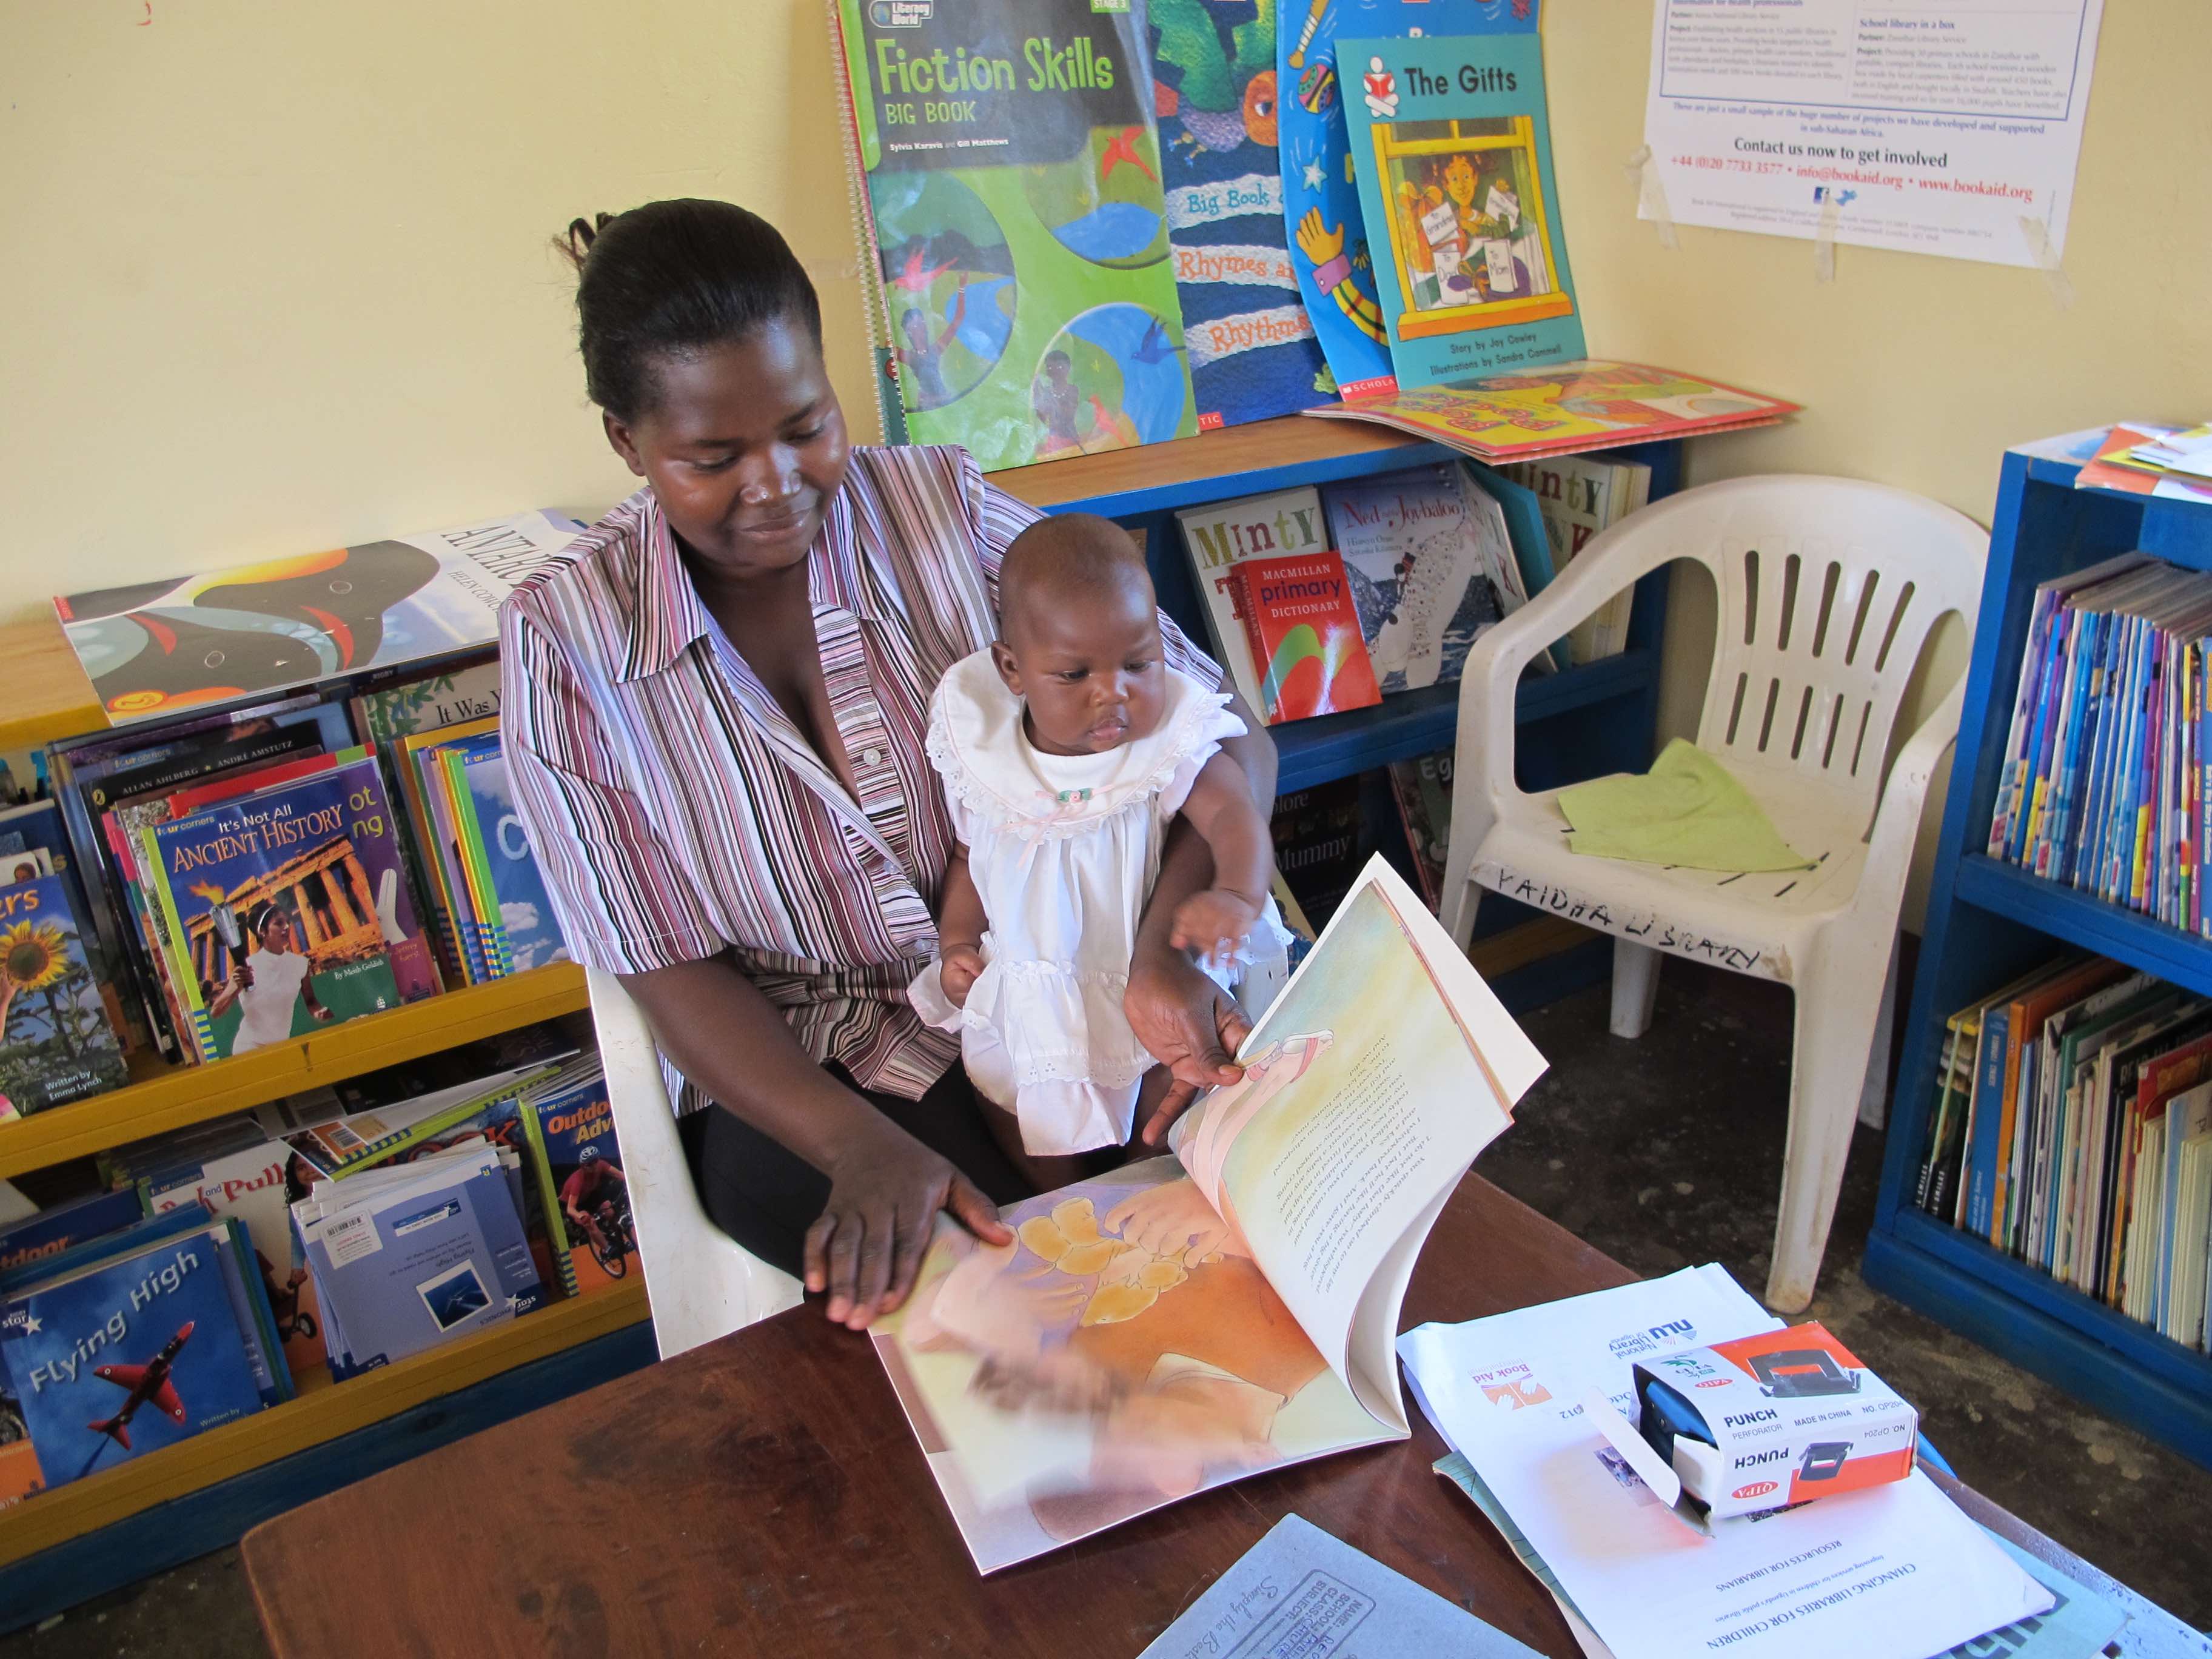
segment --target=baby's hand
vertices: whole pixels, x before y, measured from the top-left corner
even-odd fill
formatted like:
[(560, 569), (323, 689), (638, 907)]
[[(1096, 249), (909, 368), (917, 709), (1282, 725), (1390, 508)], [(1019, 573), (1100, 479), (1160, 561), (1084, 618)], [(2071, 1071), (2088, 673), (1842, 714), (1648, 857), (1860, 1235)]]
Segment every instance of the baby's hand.
[(1260, 904), (1238, 894), (1219, 887), (1197, 892), (1177, 907), (1175, 914), (1170, 943), (1175, 948), (1194, 950), (1207, 965), (1218, 968), (1225, 967), (1243, 949), (1261, 913)]
[(956, 1007), (963, 1007), (969, 994), (983, 970), (985, 964), (978, 946), (957, 943), (945, 946), (940, 954), (940, 983), (946, 999)]

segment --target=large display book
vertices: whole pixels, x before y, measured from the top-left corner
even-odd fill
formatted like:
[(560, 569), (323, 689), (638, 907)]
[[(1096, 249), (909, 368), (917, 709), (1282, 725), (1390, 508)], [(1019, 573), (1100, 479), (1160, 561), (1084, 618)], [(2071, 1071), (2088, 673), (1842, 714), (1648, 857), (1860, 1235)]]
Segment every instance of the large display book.
[(330, 766), (142, 832), (140, 857), (154, 886), (161, 969), (187, 1017), (199, 1058), (213, 1060), (284, 1040), (315, 1027), (420, 1000), (440, 990), (435, 964), (402, 877), (396, 820), (386, 805), (376, 763), (358, 748), (332, 757)]
[(557, 558), (581, 526), (562, 515), (539, 510), (446, 530), (162, 580), (62, 596), (54, 601), (67, 635), (111, 722), (118, 725), (306, 685), (319, 680), (441, 655), (495, 642), (497, 606), (515, 585)]
[(872, 233), (884, 314), (870, 319), (897, 396), (887, 415), (908, 441), (963, 443), (986, 470), (1190, 434), (1199, 428), (1173, 266), (1141, 3), (1096, 9), (1085, 0), (950, 0), (914, 9), (836, 0), (842, 73), (854, 119), (854, 161), (866, 177), (864, 228)]
[(192, 1206), (91, 1241), (0, 1276), (0, 1370), (35, 1454), (42, 1487), (51, 1489), (167, 1446), (289, 1398), (291, 1386), (258, 1275), (248, 1269), (245, 1235), (235, 1221)]
[(1211, 0), (1146, 0), (1169, 232), (1184, 340), (1200, 430), (1287, 414), (1331, 399), (1337, 391), (1297, 284), (1285, 220), (1278, 63), (1279, 7), (1273, 3), (1223, 6)]
[(1284, 216), (1290, 231), (1292, 269), (1321, 346), (1345, 398), (1355, 400), (1394, 392), (1397, 381), (1380, 301), (1370, 235), (1356, 180), (1346, 114), (1349, 100), (1364, 99), (1366, 65), (1356, 58), (1346, 66), (1338, 64), (1338, 35), (1347, 29), (1361, 37), (1426, 34), (1460, 37), (1502, 33), (1536, 34), (1541, 22), (1538, 0), (1504, 6), (1492, 0), (1293, 0), (1283, 6), (1277, 40), (1276, 88)]
[(1407, 39), (1345, 38), (1337, 44), (1340, 76), (1358, 94), (1345, 100), (1351, 153), (1396, 382), (1401, 392), (1522, 368), (1576, 361), (1585, 356), (1553, 167), (1540, 40), (1534, 33), (1451, 37), (1428, 33)]
[(1511, 1107), (1544, 1067), (1541, 1059), (1413, 892), (1379, 860), (1373, 862), (1240, 1053), (1243, 1081), (1213, 1092), (1180, 1121), (1164, 1156), (1006, 1208), (1015, 1243), (991, 1248), (945, 1222), (930, 1247), (909, 1302), (871, 1330), (875, 1345), (978, 1569), (988, 1574), (1223, 1481), (1409, 1433), (1393, 1351), (1398, 1310), (1423, 1239), (1477, 1152), (1509, 1124)]

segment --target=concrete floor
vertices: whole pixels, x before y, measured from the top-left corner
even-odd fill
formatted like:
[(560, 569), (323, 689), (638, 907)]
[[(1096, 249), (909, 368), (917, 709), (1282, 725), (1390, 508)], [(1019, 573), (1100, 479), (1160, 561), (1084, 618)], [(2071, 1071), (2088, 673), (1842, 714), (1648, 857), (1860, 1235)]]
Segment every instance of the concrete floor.
[[(1519, 1109), (1515, 1128), (1484, 1156), (1480, 1172), (1644, 1275), (1717, 1259), (1755, 1294), (1765, 1282), (1781, 1157), (1790, 1042), (1790, 997), (1778, 988), (1669, 961), (1652, 1030), (1634, 1045), (1608, 1036), (1605, 992), (1584, 992), (1530, 1017), (1527, 1029), (1553, 1067)], [(1881, 1159), (1881, 1136), (1862, 1129), (1854, 1146), (1820, 1296), (1811, 1311), (1922, 1410), (1926, 1433), (1968, 1482), (2194, 1626), (2212, 1626), (2212, 1474), (2070, 1401), (2058, 1391), (1866, 1288), (1856, 1269), (1871, 1216)], [(0, 1659), (85, 1659), (137, 1654), (179, 1659), (264, 1654), (236, 1551), (228, 1549), (76, 1609), (47, 1628), (0, 1639)]]

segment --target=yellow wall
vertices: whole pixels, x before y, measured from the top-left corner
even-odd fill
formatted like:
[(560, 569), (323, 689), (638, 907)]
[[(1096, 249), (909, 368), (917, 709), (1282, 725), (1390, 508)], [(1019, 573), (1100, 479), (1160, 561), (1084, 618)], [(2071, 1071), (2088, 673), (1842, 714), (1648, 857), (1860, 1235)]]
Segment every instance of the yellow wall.
[[(629, 488), (580, 392), (568, 276), (546, 240), (574, 215), (677, 193), (727, 196), (781, 224), (824, 290), (834, 373), (860, 427), (872, 424), (826, 34), (820, 0), (472, 0), (348, 8), (246, 0), (0, 0), (1, 378), (10, 407), (0, 471), (10, 538), (0, 574), (0, 618), (50, 594), (550, 504), (590, 517)], [(1694, 478), (1788, 468), (1879, 478), (1928, 493), (1986, 522), (2004, 444), (2124, 415), (2204, 416), (2212, 385), (2212, 41), (2199, 0), (2113, 0), (2107, 9), (2065, 262), (2077, 299), (2062, 313), (2037, 272), (1839, 248), (1834, 283), (1815, 284), (1809, 243), (1692, 229), (1671, 254), (1637, 221), (1622, 161), (1640, 140), (1650, 17), (1642, 0), (1549, 0), (1547, 51), (1559, 183), (1591, 349), (1731, 377), (1808, 405), (1790, 428), (1695, 445)], [(1703, 684), (1699, 608), (1680, 604), (1669, 652), (1668, 725), (1687, 730)]]

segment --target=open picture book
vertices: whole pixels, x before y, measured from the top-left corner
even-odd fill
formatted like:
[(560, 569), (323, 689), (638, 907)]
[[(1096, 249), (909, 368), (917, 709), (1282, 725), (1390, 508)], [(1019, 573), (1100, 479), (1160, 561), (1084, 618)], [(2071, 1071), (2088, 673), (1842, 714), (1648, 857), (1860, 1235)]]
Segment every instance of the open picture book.
[(990, 1573), (1223, 1482), (1333, 1452), (1405, 1437), (1410, 1431), (1394, 1352), (1400, 1307), (1420, 1248), (1454, 1188), (1546, 1063), (1415, 894), (1378, 858), (1372, 860), (1238, 1054), (1244, 1079), (1201, 1097), (1170, 1133), (1170, 1155), (1133, 1164), (1003, 1210), (1018, 1241), (994, 1248), (943, 1219), (908, 1302), (872, 1328), (876, 1346), (979, 1571)]

